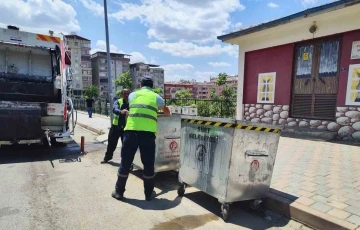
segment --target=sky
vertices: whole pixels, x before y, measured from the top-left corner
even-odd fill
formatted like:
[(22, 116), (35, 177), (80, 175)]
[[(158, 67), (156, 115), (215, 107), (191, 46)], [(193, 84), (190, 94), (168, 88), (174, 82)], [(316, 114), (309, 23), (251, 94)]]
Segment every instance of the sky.
[[(177, 81), (181, 79), (187, 80), (208, 81), (210, 77), (215, 77), (223, 71), (229, 75), (236, 75), (238, 67), (237, 62), (238, 46), (225, 44), (217, 40), (218, 36), (246, 27), (282, 17), (319, 5), (329, 2), (329, 0), (107, 0), (111, 51), (132, 55), (130, 63), (141, 62), (160, 65), (165, 71), (165, 81)], [(72, 32), (91, 40), (92, 52), (106, 49), (106, 43), (103, 0), (0, 0), (0, 27), (5, 27), (10, 24), (20, 27), (20, 30), (47, 33), (50, 29), (57, 33), (68, 34)]]

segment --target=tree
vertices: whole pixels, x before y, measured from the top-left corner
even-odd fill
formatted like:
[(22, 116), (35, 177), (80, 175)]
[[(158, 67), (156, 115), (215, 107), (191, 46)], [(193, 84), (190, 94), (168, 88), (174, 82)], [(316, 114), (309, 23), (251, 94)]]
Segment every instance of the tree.
[(175, 93), (175, 98), (178, 99), (188, 99), (192, 98), (192, 96), (189, 90), (187, 89), (183, 89), (185, 90), (180, 90)]
[(94, 85), (92, 85), (88, 87), (83, 90), (83, 96), (87, 98), (97, 98), (99, 95), (100, 91), (98, 87)]
[(219, 86), (225, 85), (226, 83), (227, 78), (227, 74), (225, 73), (219, 73), (218, 75), (218, 79), (216, 80), (216, 84)]
[(154, 92), (160, 95), (162, 95), (163, 91), (162, 92), (162, 88), (156, 87), (158, 88), (154, 88), (153, 91)]
[(133, 83), (130, 73), (130, 71), (129, 71), (127, 72), (126, 72), (122, 74), (117, 78), (115, 80), (115, 86), (117, 87), (122, 86), (124, 88), (133, 89)]

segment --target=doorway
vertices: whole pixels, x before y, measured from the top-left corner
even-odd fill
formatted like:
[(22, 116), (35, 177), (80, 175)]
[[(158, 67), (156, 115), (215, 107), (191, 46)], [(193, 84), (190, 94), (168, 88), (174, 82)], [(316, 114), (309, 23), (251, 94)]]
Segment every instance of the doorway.
[(340, 49), (341, 46), (340, 40), (337, 36), (336, 38), (331, 38), (312, 41), (307, 42), (296, 45), (295, 49), (293, 81), (291, 112), (292, 117), (297, 118), (332, 120), (335, 120), (339, 75)]

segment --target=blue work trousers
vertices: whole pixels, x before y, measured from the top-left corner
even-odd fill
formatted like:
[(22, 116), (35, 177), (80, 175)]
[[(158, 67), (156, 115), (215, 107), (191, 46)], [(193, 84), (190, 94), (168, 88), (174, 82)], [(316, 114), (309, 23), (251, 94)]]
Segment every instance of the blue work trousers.
[(143, 176), (145, 197), (151, 196), (154, 188), (154, 174), (155, 152), (155, 141), (156, 137), (154, 133), (150, 132), (142, 131), (124, 131), (123, 144), (121, 151), (121, 163), (118, 172), (118, 179), (116, 183), (116, 191), (122, 194), (125, 190), (126, 183), (130, 170), (132, 164), (137, 150), (139, 148), (141, 156), (141, 160), (143, 164), (144, 168)]

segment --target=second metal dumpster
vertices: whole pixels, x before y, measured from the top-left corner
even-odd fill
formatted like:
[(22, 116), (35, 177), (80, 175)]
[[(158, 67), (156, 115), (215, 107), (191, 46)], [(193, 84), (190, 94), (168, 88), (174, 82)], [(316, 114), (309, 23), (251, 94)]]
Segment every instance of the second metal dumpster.
[(255, 205), (259, 204), (262, 198), (267, 197), (269, 189), (280, 136), (281, 128), (270, 125), (251, 123), (241, 121), (237, 122), (235, 120), (217, 119), (187, 116), (182, 116), (182, 122), (180, 158), (179, 181), (183, 184), (178, 190), (178, 195), (183, 196), (187, 185), (190, 185), (218, 199), (221, 204), (223, 219), (227, 218), (229, 210), (229, 204), (236, 201), (253, 200)]
[[(181, 123), (181, 119), (180, 114), (174, 114), (171, 116), (167, 116), (160, 114), (158, 116), (157, 128), (155, 162), (155, 172), (161, 172), (165, 171), (178, 170), (179, 166), (180, 152), (180, 139)], [(143, 163), (142, 165), (139, 149), (135, 155), (133, 163), (136, 166), (143, 169)]]

